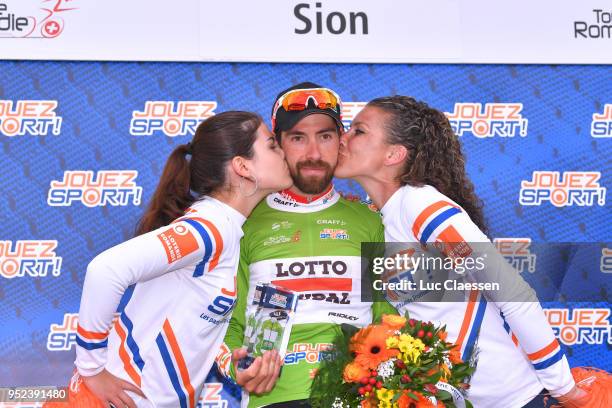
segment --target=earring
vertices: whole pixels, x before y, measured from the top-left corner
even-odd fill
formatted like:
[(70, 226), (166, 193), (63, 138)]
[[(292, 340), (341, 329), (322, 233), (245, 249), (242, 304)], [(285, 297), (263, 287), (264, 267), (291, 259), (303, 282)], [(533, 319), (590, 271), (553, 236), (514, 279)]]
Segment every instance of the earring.
[(245, 194), (243, 191), (243, 185), (242, 183), (243, 179), (247, 179), (244, 177), (242, 175), (239, 181), (239, 189), (243, 196), (248, 197), (250, 197), (254, 195), (258, 189), (258, 180), (256, 176), (253, 176), (254, 180), (255, 186), (254, 190), (250, 193), (249, 194)]

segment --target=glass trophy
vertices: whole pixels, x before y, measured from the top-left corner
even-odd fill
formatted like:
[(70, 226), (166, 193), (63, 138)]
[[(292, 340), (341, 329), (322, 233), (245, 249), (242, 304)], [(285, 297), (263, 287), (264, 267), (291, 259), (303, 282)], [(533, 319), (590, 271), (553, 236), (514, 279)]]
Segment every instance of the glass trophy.
[(276, 349), (281, 357), (284, 358), (291, 330), (292, 321), (297, 305), (298, 295), (292, 291), (270, 284), (257, 284), (254, 294), (252, 305), (254, 306), (247, 315), (243, 345), (247, 350), (247, 357), (241, 359), (238, 365), (238, 369), (246, 369), (252, 364), (256, 357), (261, 356), (266, 351)]

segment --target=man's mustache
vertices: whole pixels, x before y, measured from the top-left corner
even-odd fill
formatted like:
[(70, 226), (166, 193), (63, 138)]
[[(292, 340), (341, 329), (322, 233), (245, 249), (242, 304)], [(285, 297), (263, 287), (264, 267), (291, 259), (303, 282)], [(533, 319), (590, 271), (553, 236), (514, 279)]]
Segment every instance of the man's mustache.
[(305, 161), (299, 162), (296, 165), (297, 170), (299, 170), (305, 167), (312, 168), (319, 168), (327, 170), (331, 170), (331, 166), (327, 163), (323, 161), (319, 160), (313, 161), (315, 160), (309, 160)]

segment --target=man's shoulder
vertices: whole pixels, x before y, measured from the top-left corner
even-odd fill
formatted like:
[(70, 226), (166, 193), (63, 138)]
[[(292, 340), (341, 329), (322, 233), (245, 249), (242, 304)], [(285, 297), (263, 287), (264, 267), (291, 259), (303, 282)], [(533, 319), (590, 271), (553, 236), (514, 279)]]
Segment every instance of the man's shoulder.
[(363, 222), (369, 222), (378, 224), (382, 222), (380, 214), (375, 206), (370, 202), (364, 201), (359, 196), (345, 195), (341, 197), (336, 205), (340, 206), (346, 214), (359, 219)]

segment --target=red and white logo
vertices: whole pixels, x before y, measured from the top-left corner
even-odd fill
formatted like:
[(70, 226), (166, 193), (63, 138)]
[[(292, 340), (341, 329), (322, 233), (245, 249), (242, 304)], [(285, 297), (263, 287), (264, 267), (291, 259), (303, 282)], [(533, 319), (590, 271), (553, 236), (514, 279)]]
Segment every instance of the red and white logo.
[(10, 100), (0, 100), (0, 134), (10, 137), (28, 135), (36, 136), (53, 135), (59, 135), (61, 130), (62, 117), (56, 115), (55, 109), (57, 108), (59, 102), (52, 100), (22, 100), (14, 102)]
[(142, 111), (133, 111), (130, 127), (130, 134), (137, 136), (147, 136), (159, 132), (171, 137), (189, 135), (193, 136), (199, 123), (215, 114), (214, 111), (217, 106), (217, 101), (181, 101), (176, 103), (169, 101), (147, 101)]
[(519, 273), (526, 271), (533, 273), (535, 272), (536, 262), (536, 254), (532, 254), (530, 248), (531, 242), (531, 238), (495, 238), (493, 242), (500, 253)]
[(0, 277), (10, 279), (27, 276), (34, 277), (59, 276), (61, 272), (62, 257), (58, 256), (55, 251), (58, 243), (56, 240), (19, 240), (17, 241), (0, 241)]
[(75, 202), (80, 202), (88, 207), (107, 206), (126, 206), (130, 204), (140, 205), (143, 188), (134, 183), (139, 171), (133, 170), (101, 170), (94, 175), (94, 171), (65, 171), (62, 180), (54, 180), (50, 182), (50, 188), (48, 192), (47, 202), (48, 206), (70, 206)]
[(521, 205), (528, 206), (538, 206), (545, 202), (549, 202), (556, 207), (575, 206), (591, 206), (595, 205), (604, 206), (606, 201), (606, 187), (602, 187), (599, 183), (601, 176), (601, 172), (587, 171), (571, 171), (560, 173), (556, 171), (534, 171), (531, 180), (522, 180), (521, 185), (519, 201)]
[(170, 264), (182, 258), (198, 249), (198, 243), (195, 237), (185, 225), (181, 224), (177, 224), (171, 226), (157, 235), (158, 238), (162, 243), (167, 256), (168, 263)]
[(483, 108), (481, 103), (456, 103), (453, 112), (445, 112), (453, 130), (457, 136), (462, 136), (468, 132), (479, 138), (484, 138), (497, 136), (502, 137), (527, 136), (528, 119), (523, 118), (521, 112), (523, 108), (523, 103), (487, 103)]
[(610, 324), (610, 309), (604, 308), (577, 308), (572, 310), (568, 309), (554, 308), (543, 309), (553, 330), (561, 342), (567, 345), (584, 344), (612, 344), (612, 327)]
[(77, 0), (40, 0), (38, 5), (28, 2), (21, 1), (12, 3), (9, 9), (6, 0), (0, 3), (0, 37), (19, 38), (45, 38), (49, 39), (58, 37), (64, 31), (65, 23), (64, 17), (68, 16), (70, 11), (77, 10), (74, 6)]
[(595, 138), (607, 138), (612, 137), (612, 104), (605, 104), (604, 108), (602, 113), (593, 113), (592, 117), (591, 130), (591, 136)]
[(453, 226), (454, 225), (449, 225), (437, 237), (434, 245), (437, 249), (448, 257), (454, 259), (469, 257), (473, 251), (470, 246)]

